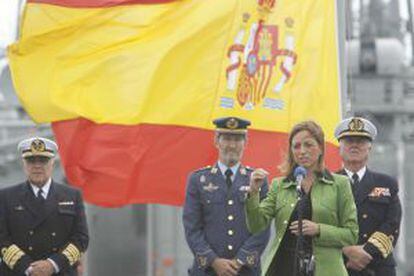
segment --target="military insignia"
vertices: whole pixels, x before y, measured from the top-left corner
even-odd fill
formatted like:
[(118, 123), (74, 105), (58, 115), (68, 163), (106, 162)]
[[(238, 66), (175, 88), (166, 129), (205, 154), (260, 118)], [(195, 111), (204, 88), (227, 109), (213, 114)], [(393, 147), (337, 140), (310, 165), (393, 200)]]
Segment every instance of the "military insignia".
[(393, 250), (393, 243), (392, 243), (394, 238), (386, 235), (384, 232), (375, 231), (368, 240), (368, 242), (374, 245), (380, 251), (383, 258), (385, 259)]
[(201, 267), (205, 267), (207, 264), (207, 258), (204, 256), (199, 256), (198, 259), (199, 264)]
[(72, 201), (62, 201), (64, 202), (60, 202), (57, 204), (61, 206), (74, 205), (74, 202)]
[(216, 174), (218, 170), (217, 167), (213, 167), (211, 170), (212, 175), (213, 174)]
[(255, 257), (254, 255), (250, 255), (246, 257), (246, 261), (248, 265), (253, 266), (255, 263)]
[(382, 197), (380, 196), (390, 197), (391, 195), (389, 188), (379, 187), (375, 187), (370, 193), (368, 196), (371, 197)]
[(205, 183), (206, 179), (205, 175), (201, 175), (200, 177), (200, 181), (201, 183)]
[(363, 130), (364, 128), (364, 122), (359, 118), (353, 118), (349, 123), (349, 125), (348, 126), (350, 131), (359, 132)]
[(35, 153), (44, 152), (46, 148), (45, 144), (42, 140), (38, 139), (34, 139), (31, 144), (30, 149), (32, 153)]
[(15, 205), (14, 210), (19, 211), (23, 211), (24, 209), (24, 207), (20, 205), (17, 206), (16, 207)]
[(232, 129), (237, 129), (238, 125), (238, 121), (236, 119), (232, 118), (230, 119), (226, 122), (226, 124), (227, 128)]
[[(234, 91), (234, 100), (242, 107), (247, 110), (252, 110), (256, 106), (263, 102), (263, 107), (271, 109), (284, 109), (284, 101), (272, 97), (277, 97), (291, 77), (295, 65), (297, 60), (297, 55), (294, 51), (295, 45), (294, 28), (295, 22), (293, 18), (289, 17), (285, 18), (284, 23), (285, 26), (279, 26), (267, 21), (269, 21), (270, 14), (275, 13), (275, 0), (263, 0), (258, 1), (257, 12), (253, 16), (248, 13), (243, 13), (241, 20), (240, 26), (234, 38), (234, 42), (228, 49), (229, 64), (226, 70), (227, 90), (231, 92)], [(227, 95), (226, 101), (221, 103), (222, 107), (229, 108), (228, 99)], [(268, 93), (271, 88), (274, 93)], [(283, 46), (279, 45), (284, 42)], [(280, 73), (276, 71), (280, 69)]]
[(71, 266), (77, 262), (81, 257), (81, 253), (80, 250), (73, 244), (71, 243), (70, 242), (62, 252), (62, 254), (66, 257), (68, 261)]
[(18, 262), (25, 254), (17, 245), (13, 244), (6, 248), (3, 248), (2, 251), (2, 259), (5, 264), (11, 269), (13, 270), (15, 266)]
[(203, 190), (210, 192), (212, 192), (218, 189), (219, 187), (210, 182), (208, 185), (203, 186)]

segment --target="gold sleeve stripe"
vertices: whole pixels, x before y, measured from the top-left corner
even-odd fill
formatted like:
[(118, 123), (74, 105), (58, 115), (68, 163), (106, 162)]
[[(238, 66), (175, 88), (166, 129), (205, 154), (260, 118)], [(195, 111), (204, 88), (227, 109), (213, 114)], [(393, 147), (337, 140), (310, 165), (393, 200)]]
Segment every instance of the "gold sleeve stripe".
[(66, 246), (66, 247), (62, 252), (63, 255), (68, 259), (69, 263), (71, 266), (77, 262), (80, 259), (81, 255), (81, 254), (77, 247), (71, 243)]
[(73, 255), (77, 257), (80, 257), (80, 252), (77, 248), (77, 247), (72, 244), (69, 244), (67, 247), (67, 248), (72, 254)]
[(9, 247), (5, 253), (3, 257), (3, 258), (6, 263), (9, 263), (12, 257), (18, 252), (19, 248), (16, 246), (13, 245)]
[(369, 239), (368, 242), (372, 243), (375, 247), (376, 246), (381, 253), (383, 257), (384, 258), (385, 258), (392, 252), (393, 248), (393, 243), (392, 245), (393, 237), (389, 237), (385, 234), (377, 231), (378, 232), (373, 233)]
[(3, 248), (2, 251), (3, 256), (3, 260), (7, 266), (11, 269), (13, 269), (15, 265), (25, 254), (19, 247), (13, 244), (7, 248)]
[(21, 251), (18, 252), (18, 253), (14, 255), (10, 262), (10, 265), (12, 269), (13, 269), (18, 260), (20, 260), (23, 256), (25, 253)]

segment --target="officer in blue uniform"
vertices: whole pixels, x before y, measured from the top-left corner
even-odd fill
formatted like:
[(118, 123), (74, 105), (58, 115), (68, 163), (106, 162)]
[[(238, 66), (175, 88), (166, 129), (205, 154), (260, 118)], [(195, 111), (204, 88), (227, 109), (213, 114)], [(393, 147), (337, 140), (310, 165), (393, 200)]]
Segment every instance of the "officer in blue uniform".
[(348, 271), (350, 276), (396, 276), (395, 268), (396, 264), (392, 253), (397, 241), (401, 219), (401, 207), (398, 195), (398, 185), (395, 179), (385, 174), (373, 171), (367, 168), (368, 157), (374, 140), (377, 134), (377, 129), (370, 121), (359, 117), (351, 117), (340, 122), (335, 131), (335, 136), (340, 143), (340, 153), (343, 160), (343, 168), (340, 173), (347, 175), (350, 179), (357, 208), (360, 231), (358, 245), (345, 247), (343, 251)]
[[(214, 165), (197, 170), (190, 175), (187, 184), (186, 199), (183, 212), (183, 221), (186, 239), (190, 248), (194, 255), (194, 262), (188, 274), (193, 276), (214, 275), (250, 275), (260, 275), (261, 271), (260, 264), (260, 257), (269, 239), (269, 229), (255, 235), (250, 234), (247, 228), (245, 219), (244, 206), (247, 195), (246, 189), (249, 185), (249, 179), (253, 170), (241, 164), (240, 161), (246, 144), (247, 128), (250, 124), (249, 121), (234, 117), (219, 118), (212, 122), (216, 125), (215, 144), (218, 150), (218, 162)], [(265, 184), (261, 191), (261, 198), (265, 197), (268, 189)]]
[(68, 276), (78, 276), (76, 268), (82, 254), (86, 250), (89, 240), (83, 201), (80, 192), (74, 188), (56, 183), (51, 177), (53, 169), (57, 146), (54, 142), (48, 139), (39, 137), (33, 137), (22, 141), (18, 146), (18, 150), (23, 160), (23, 168), (28, 181), (0, 190), (0, 256), (2, 260), (0, 267), (0, 276), (47, 276), (51, 275)]

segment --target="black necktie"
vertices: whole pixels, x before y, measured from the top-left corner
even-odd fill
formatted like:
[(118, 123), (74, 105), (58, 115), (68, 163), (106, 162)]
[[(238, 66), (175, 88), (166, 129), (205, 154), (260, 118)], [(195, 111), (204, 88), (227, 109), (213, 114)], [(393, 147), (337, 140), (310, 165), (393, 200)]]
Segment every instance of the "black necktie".
[(226, 183), (229, 190), (231, 188), (232, 184), (231, 175), (232, 177), (233, 173), (231, 169), (227, 169), (225, 172), (226, 179)]
[(355, 186), (359, 184), (359, 177), (357, 173), (355, 173), (352, 175), (353, 185)]
[(37, 195), (37, 199), (40, 203), (44, 203), (45, 202), (44, 193), (42, 189), (40, 188), (38, 191)]

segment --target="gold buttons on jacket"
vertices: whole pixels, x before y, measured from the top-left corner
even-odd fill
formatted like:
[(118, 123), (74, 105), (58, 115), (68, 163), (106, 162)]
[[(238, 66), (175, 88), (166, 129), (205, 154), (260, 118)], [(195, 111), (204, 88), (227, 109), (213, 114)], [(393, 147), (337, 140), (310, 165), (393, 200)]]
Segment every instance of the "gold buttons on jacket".
[(284, 219), (283, 224), (287, 224), (288, 222), (289, 221), (285, 220)]
[(369, 236), (367, 234), (363, 234), (363, 238), (367, 238)]
[(234, 201), (232, 200), (228, 200), (228, 205), (233, 205), (234, 203)]
[(55, 234), (57, 233), (53, 232), (52, 231), (51, 236), (55, 237), (57, 235)]
[(227, 246), (228, 250), (231, 250), (229, 251), (233, 250), (233, 246), (232, 245), (229, 245)]
[(33, 249), (32, 245), (31, 247), (30, 245), (28, 248), (29, 251), (32, 251)]
[(31, 231), (30, 229), (29, 234), (31, 237), (34, 233), (34, 231), (32, 230)]
[(367, 219), (368, 217), (368, 215), (367, 214), (363, 214), (362, 217), (363, 219)]
[(234, 220), (234, 216), (232, 215), (230, 215), (226, 218), (230, 221), (233, 221)]
[(231, 228), (229, 231), (228, 229), (228, 234), (229, 236), (233, 236), (234, 234), (234, 232)]

